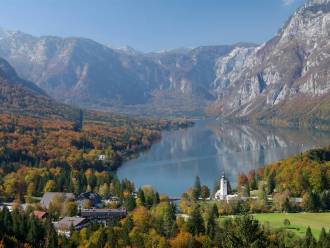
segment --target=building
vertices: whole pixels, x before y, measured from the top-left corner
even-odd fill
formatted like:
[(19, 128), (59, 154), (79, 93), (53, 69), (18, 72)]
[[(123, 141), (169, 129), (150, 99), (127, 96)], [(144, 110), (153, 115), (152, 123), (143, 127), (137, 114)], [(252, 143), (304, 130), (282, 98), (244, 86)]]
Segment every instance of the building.
[(79, 230), (83, 228), (88, 226), (90, 224), (89, 220), (81, 217), (64, 217), (64, 218), (57, 222), (53, 222), (54, 227), (56, 230), (58, 234), (64, 235), (68, 237), (71, 235), (71, 231), (74, 230)]
[(225, 177), (224, 175), (223, 175), (220, 180), (220, 188), (215, 194), (214, 198), (218, 200), (226, 200), (227, 202), (231, 200), (239, 198), (237, 194), (231, 195), (228, 194), (228, 181)]
[(87, 208), (98, 208), (102, 207), (102, 199), (97, 193), (89, 192), (84, 192), (86, 193), (81, 193), (76, 199), (76, 204), (77, 202), (78, 209), (83, 209), (87, 207), (85, 206), (90, 206)]
[(59, 197), (61, 200), (63, 202), (70, 199), (74, 200), (75, 198), (74, 194), (72, 193), (54, 192), (45, 192), (40, 202), (41, 206), (46, 209), (48, 209), (50, 204), (54, 199), (54, 198)]
[(13, 211), (13, 207), (14, 203), (1, 203), (0, 206), (0, 210), (4, 210), (2, 209), (6, 208), (10, 211), (8, 212), (11, 212)]
[(0, 203), (0, 210), (4, 210), (2, 209), (6, 207), (11, 213), (15, 208), (17, 208), (21, 209), (25, 211), (29, 206), (33, 206), (30, 204), (26, 203), (20, 204), (16, 202), (2, 202), (4, 203)]
[(227, 180), (224, 175), (223, 175), (220, 180), (220, 187), (218, 191), (217, 191), (215, 195), (215, 199), (221, 200), (225, 200), (228, 194), (228, 184)]
[(40, 211), (36, 210), (34, 212), (33, 210), (33, 215), (37, 218), (41, 220), (47, 218), (48, 214), (44, 211)]
[(98, 160), (101, 161), (105, 161), (106, 157), (106, 156), (102, 154), (103, 155), (98, 155)]
[(123, 218), (127, 216), (127, 210), (125, 209), (81, 209), (80, 214), (81, 217), (88, 219), (92, 221), (103, 221), (120, 218)]
[(121, 202), (119, 197), (114, 196), (110, 196), (101, 201), (106, 205), (114, 204), (115, 205), (120, 203)]
[(303, 198), (299, 197), (291, 197), (290, 200), (290, 202), (297, 205), (301, 205), (303, 202)]

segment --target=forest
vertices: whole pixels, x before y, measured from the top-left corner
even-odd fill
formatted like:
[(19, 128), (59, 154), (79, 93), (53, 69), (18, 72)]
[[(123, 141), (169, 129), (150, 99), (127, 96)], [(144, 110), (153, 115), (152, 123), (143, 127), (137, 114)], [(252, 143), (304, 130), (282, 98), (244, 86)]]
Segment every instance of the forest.
[[(113, 172), (125, 160), (148, 148), (161, 138), (160, 130), (186, 127), (192, 124), (185, 120), (164, 120), (148, 119), (144, 121), (137, 119), (114, 115), (110, 117), (94, 112), (93, 115), (81, 112), (75, 120), (7, 114), (0, 114), (0, 158), (1, 162), (0, 179), (0, 189), (1, 201), (14, 201), (14, 209), (11, 213), (5, 206), (0, 212), (0, 247), (172, 247), (176, 248), (203, 247), (308, 247), (312, 248), (329, 247), (330, 239), (330, 232), (324, 228), (319, 237), (313, 236), (309, 227), (303, 237), (298, 236), (286, 229), (275, 229), (261, 223), (250, 214), (261, 212), (286, 211), (320, 211), (329, 210), (330, 160), (330, 148), (312, 150), (266, 166), (258, 170), (239, 175), (237, 188), (230, 190), (242, 196), (252, 196), (256, 191), (259, 197), (257, 201), (237, 201), (230, 203), (206, 201), (212, 194), (211, 190), (197, 179), (194, 186), (183, 194), (179, 205), (173, 204), (167, 196), (161, 195), (150, 187), (142, 187), (136, 193), (134, 183), (127, 180), (119, 181)], [(36, 201), (45, 192), (71, 192), (77, 195), (84, 192), (93, 192), (99, 194), (102, 198), (117, 197), (118, 201), (105, 207), (127, 209), (128, 214), (125, 218), (112, 220), (105, 225), (95, 223), (78, 230), (71, 230), (71, 237), (59, 235), (51, 222), (66, 216), (76, 216), (78, 212), (75, 202), (54, 200), (48, 210), (48, 218), (41, 220), (35, 217), (33, 210), (44, 210)], [(301, 197), (303, 202), (299, 209), (288, 201), (293, 197)], [(23, 209), (21, 203), (29, 203), (28, 207)], [(273, 198), (273, 204), (269, 204), (269, 196)], [(232, 213), (237, 216), (228, 218)]]
[(141, 188), (136, 199), (131, 199), (129, 215), (125, 218), (111, 222), (107, 226), (95, 224), (76, 231), (72, 230), (70, 238), (57, 234), (49, 218), (42, 220), (37, 219), (33, 214), (32, 209), (24, 211), (17, 209), (10, 213), (6, 207), (0, 213), (0, 247), (88, 247), (92, 248), (103, 247), (148, 247), (172, 248), (215, 247), (234, 248), (238, 247), (249, 248), (275, 247), (310, 248), (325, 248), (330, 246), (330, 233), (323, 229), (317, 240), (312, 234), (310, 228), (306, 229), (306, 234), (302, 237), (297, 236), (289, 231), (281, 229), (273, 229), (258, 222), (254, 217), (245, 214), (231, 218), (219, 219), (219, 213), (216, 205), (203, 210), (197, 205), (193, 208), (189, 219), (176, 216), (176, 205), (169, 202), (168, 198), (162, 196), (158, 198), (156, 192), (149, 188)]
[[(71, 120), (60, 118), (51, 118), (24, 116), (9, 114), (0, 114), (0, 192), (3, 200), (12, 200), (16, 199), (23, 201), (28, 196), (39, 196), (46, 191), (55, 191), (81, 193), (87, 189), (96, 190), (104, 183), (110, 183), (112, 172), (125, 160), (150, 147), (152, 143), (157, 142), (161, 136), (160, 130), (185, 127), (192, 124), (185, 120), (159, 120), (153, 119), (141, 120), (113, 114), (109, 117), (105, 115), (84, 117), (82, 112), (80, 117), (75, 120)], [(93, 117), (95, 121), (89, 121)]]

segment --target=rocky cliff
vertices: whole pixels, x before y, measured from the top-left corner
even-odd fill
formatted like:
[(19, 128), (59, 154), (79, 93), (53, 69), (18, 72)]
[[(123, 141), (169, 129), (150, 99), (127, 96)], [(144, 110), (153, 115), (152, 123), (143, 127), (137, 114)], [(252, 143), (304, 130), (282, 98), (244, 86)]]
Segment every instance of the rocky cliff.
[(153, 112), (179, 112), (183, 113), (202, 112), (205, 106), (216, 99), (212, 86), (215, 76), (215, 61), (230, 52), (237, 47), (249, 47), (254, 45), (248, 44), (239, 44), (227, 46), (209, 46), (192, 49), (180, 49), (155, 53), (144, 54), (131, 49), (114, 49), (91, 40), (82, 38), (36, 37), (20, 32), (1, 30), (0, 35), (0, 55), (7, 59), (16, 69), (20, 76), (34, 82), (51, 96), (60, 101), (91, 108), (116, 108), (122, 111), (134, 112), (143, 110), (144, 113)]
[(223, 118), (253, 119), (262, 122), (269, 122), (286, 125), (300, 125), (304, 123), (311, 125), (330, 124), (330, 98), (329, 94), (330, 84), (330, 0), (307, 0), (305, 4), (295, 12), (271, 40), (259, 46), (244, 43), (225, 46), (208, 46), (191, 49), (181, 49), (146, 54), (138, 52), (131, 48), (114, 49), (91, 40), (82, 38), (36, 37), (24, 33), (0, 30), (0, 55), (9, 61), (17, 70), (20, 76), (34, 82), (51, 96), (60, 101), (86, 107), (106, 109), (113, 108), (124, 112), (150, 114), (201, 114), (206, 107), (209, 114)]
[(262, 121), (267, 119), (282, 120), (292, 123), (298, 123), (303, 121), (323, 123), (329, 121), (330, 100), (329, 96), (330, 80), (330, 0), (310, 0), (302, 7), (298, 9), (273, 39), (258, 47), (246, 49), (238, 48), (233, 51), (227, 56), (218, 60), (217, 65), (217, 78), (214, 83), (218, 98), (210, 110), (224, 117), (252, 117)]

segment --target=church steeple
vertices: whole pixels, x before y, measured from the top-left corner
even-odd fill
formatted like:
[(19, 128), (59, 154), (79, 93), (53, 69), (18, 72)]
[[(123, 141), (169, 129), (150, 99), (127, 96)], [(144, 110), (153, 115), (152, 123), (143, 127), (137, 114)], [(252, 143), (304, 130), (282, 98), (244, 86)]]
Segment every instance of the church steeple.
[(220, 195), (223, 199), (224, 198), (228, 195), (228, 183), (225, 177), (225, 176), (224, 172), (220, 180)]

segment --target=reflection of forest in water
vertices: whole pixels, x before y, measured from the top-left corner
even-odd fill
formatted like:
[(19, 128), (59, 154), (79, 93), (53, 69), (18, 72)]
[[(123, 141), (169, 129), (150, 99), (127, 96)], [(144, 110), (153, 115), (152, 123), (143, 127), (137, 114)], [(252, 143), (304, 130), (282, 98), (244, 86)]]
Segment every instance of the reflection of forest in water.
[(216, 148), (219, 160), (219, 163), (223, 165), (224, 171), (232, 177), (236, 177), (239, 172), (254, 169), (261, 166), (287, 157), (294, 154), (313, 148), (327, 146), (330, 142), (330, 133), (315, 130), (280, 128), (264, 126), (230, 125), (215, 126), (214, 124), (207, 126), (214, 132), (216, 139), (214, 146)]
[(314, 147), (327, 146), (330, 142), (330, 133), (307, 130), (303, 130), (242, 125), (220, 125), (217, 121), (198, 121), (194, 127), (189, 129), (170, 132), (164, 132), (161, 141), (153, 146), (150, 151), (142, 154), (138, 158), (128, 162), (119, 169), (118, 175), (121, 179), (126, 177), (135, 181), (138, 186), (148, 184), (152, 185), (162, 193), (166, 193), (172, 196), (177, 196), (191, 186), (196, 175), (201, 177), (202, 182), (212, 187), (217, 178), (224, 172), (225, 172), (234, 185), (237, 175), (241, 172), (246, 172), (252, 169), (258, 168), (262, 165), (275, 161)]

